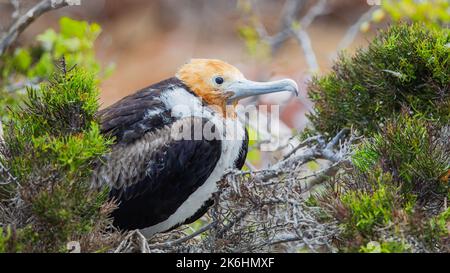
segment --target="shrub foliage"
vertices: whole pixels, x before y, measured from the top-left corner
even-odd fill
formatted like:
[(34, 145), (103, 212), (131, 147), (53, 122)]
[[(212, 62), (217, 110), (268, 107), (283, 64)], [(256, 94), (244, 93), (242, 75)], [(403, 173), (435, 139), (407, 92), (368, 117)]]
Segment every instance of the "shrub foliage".
[(78, 241), (83, 245), (84, 251), (100, 250), (107, 245), (101, 234), (109, 223), (108, 214), (113, 206), (107, 202), (107, 191), (92, 191), (89, 181), (92, 165), (102, 155), (106, 152), (111, 141), (100, 134), (99, 126), (94, 118), (98, 108), (96, 80), (92, 74), (76, 68), (68, 71), (63, 63), (62, 71), (54, 75), (49, 82), (41, 85), (40, 89), (29, 88), (26, 101), (18, 108), (10, 111), (10, 121), (5, 131), (5, 140), (2, 146), (1, 161), (8, 171), (2, 174), (2, 180), (10, 182), (2, 186), (0, 222), (3, 226), (3, 241), (7, 241), (7, 251), (30, 251), (49, 252), (67, 251), (66, 244), (70, 241)]
[(94, 73), (102, 72), (102, 76), (107, 76), (112, 70), (114, 66), (110, 65), (103, 69), (95, 57), (94, 43), (101, 31), (100, 25), (94, 23), (90, 24), (85, 21), (77, 21), (66, 17), (62, 17), (59, 22), (59, 32), (49, 29), (36, 37), (36, 41), (32, 46), (15, 48), (12, 52), (8, 52), (0, 57), (0, 116), (5, 122), (7, 114), (5, 111), (6, 107), (15, 104), (27, 85), (37, 85), (41, 82), (49, 79), (54, 72), (58, 70), (56, 60), (64, 57), (69, 68), (75, 65)]
[(450, 195), (448, 176), (450, 165), (450, 127), (436, 129), (431, 123), (407, 116), (403, 116), (387, 123), (387, 129), (377, 134), (371, 139), (367, 140), (357, 148), (352, 158), (353, 170), (339, 174), (330, 189), (319, 197), (322, 207), (341, 223), (344, 231), (338, 244), (342, 250), (367, 252), (374, 251), (387, 252), (388, 248), (381, 251), (382, 246), (397, 246), (390, 250), (395, 252), (412, 251), (448, 251), (448, 239), (450, 235), (448, 211), (445, 206), (445, 201)]
[(332, 72), (323, 77), (317, 77), (312, 80), (309, 86), (309, 96), (315, 103), (315, 111), (309, 116), (317, 131), (334, 136), (341, 128), (351, 126), (365, 134), (373, 133), (389, 119), (399, 114), (403, 106), (407, 105), (415, 113), (420, 113), (430, 119), (435, 120), (443, 124), (448, 123), (450, 119), (450, 30), (443, 28), (433, 28), (420, 24), (399, 24), (381, 32), (370, 44), (367, 49), (361, 49), (352, 58), (342, 54), (334, 64)]
[(343, 170), (331, 181), (328, 190), (318, 196), (317, 201), (327, 214), (340, 224), (342, 232), (336, 242), (339, 251), (382, 252), (422, 252), (449, 251), (450, 233), (450, 222), (447, 201), (450, 196), (449, 184), (450, 168), (450, 46), (449, 30), (418, 24), (399, 24), (381, 32), (370, 44), (367, 49), (361, 49), (352, 57), (341, 55), (328, 75), (314, 78), (310, 84), (310, 96), (315, 103), (315, 111), (310, 116), (316, 130), (331, 136), (344, 127), (353, 127), (366, 137), (356, 148), (351, 158), (352, 168)]

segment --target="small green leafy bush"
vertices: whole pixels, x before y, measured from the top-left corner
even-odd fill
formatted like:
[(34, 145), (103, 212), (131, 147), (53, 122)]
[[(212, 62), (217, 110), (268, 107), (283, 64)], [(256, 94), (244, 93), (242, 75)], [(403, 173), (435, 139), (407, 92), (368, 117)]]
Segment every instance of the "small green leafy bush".
[[(0, 117), (6, 122), (6, 106), (11, 107), (16, 104), (20, 97), (20, 91), (24, 90), (27, 85), (36, 86), (41, 82), (49, 79), (52, 74), (59, 69), (57, 61), (63, 57), (66, 61), (67, 67), (71, 68), (76, 65), (97, 76), (104, 77), (108, 76), (113, 70), (112, 64), (102, 70), (101, 66), (95, 57), (94, 43), (101, 31), (100, 25), (94, 23), (90, 24), (84, 21), (77, 21), (66, 17), (62, 17), (59, 22), (59, 32), (49, 29), (36, 37), (36, 44), (30, 47), (21, 47), (7, 53), (0, 57)], [(97, 75), (100, 71), (102, 75)]]
[(396, 184), (401, 186), (402, 192), (415, 194), (422, 205), (437, 198), (444, 200), (448, 193), (448, 182), (443, 182), (440, 178), (444, 176), (450, 169), (450, 145), (449, 140), (450, 134), (448, 127), (441, 128), (419, 117), (412, 117), (406, 114), (403, 114), (398, 117), (388, 122), (381, 132), (376, 134), (373, 138), (365, 141), (355, 152), (353, 156), (353, 163), (361, 172), (370, 172), (375, 166), (379, 166), (386, 171), (392, 172)]
[(90, 24), (84, 21), (77, 21), (66, 17), (62, 17), (59, 22), (59, 33), (52, 29), (49, 29), (36, 37), (36, 45), (29, 48), (16, 48), (11, 55), (2, 56), (4, 65), (2, 71), (2, 78), (15, 77), (22, 75), (28, 78), (48, 78), (52, 73), (56, 71), (55, 61), (63, 57), (66, 59), (67, 66), (71, 67), (75, 65), (81, 66), (85, 69), (95, 73), (100, 71), (100, 65), (95, 58), (94, 43), (101, 31), (100, 25), (94, 23)]
[(369, 45), (367, 49), (361, 49), (352, 57), (341, 55), (328, 75), (314, 78), (309, 86), (310, 96), (315, 103), (315, 110), (310, 116), (315, 130), (329, 136), (333, 136), (344, 127), (353, 127), (366, 137), (355, 149), (351, 157), (352, 168), (340, 172), (331, 182), (328, 190), (317, 197), (318, 203), (331, 218), (336, 220), (343, 229), (336, 244), (340, 251), (361, 252), (424, 252), (449, 251), (450, 225), (446, 201), (450, 196), (449, 184), (450, 168), (450, 38), (448, 29), (417, 24), (396, 24), (378, 35)]
[(409, 107), (413, 113), (420, 113), (428, 119), (447, 125), (450, 120), (450, 30), (445, 28), (434, 28), (419, 24), (398, 24), (380, 33), (370, 44), (367, 49), (361, 49), (352, 58), (342, 54), (334, 65), (331, 73), (322, 77), (316, 77), (309, 83), (309, 96), (315, 104), (314, 111), (309, 117), (317, 131), (332, 136), (344, 127), (352, 127), (367, 135), (375, 132), (386, 123), (389, 119), (398, 115), (404, 106)]
[(381, 7), (396, 21), (404, 19), (408, 19), (417, 22), (425, 22), (431, 24), (435, 24), (442, 25), (450, 23), (450, 2), (447, 0), (428, 0), (424, 1), (406, 0), (383, 0)]
[[(55, 74), (49, 82), (41, 85), (39, 89), (30, 88), (24, 104), (10, 112), (10, 120), (5, 132), (5, 138), (0, 159), (15, 179), (1, 189), (5, 193), (11, 193), (11, 196), (4, 195), (0, 202), (3, 211), (10, 212), (2, 215), (1, 223), (15, 222), (8, 228), (13, 228), (16, 235), (14, 245), (20, 245), (23, 251), (52, 252), (67, 251), (66, 244), (70, 241), (80, 241), (85, 251), (103, 249), (107, 243), (103, 242), (101, 234), (109, 224), (108, 215), (113, 205), (108, 203), (107, 191), (91, 189), (89, 178), (93, 165), (107, 150), (112, 141), (100, 134), (99, 126), (95, 119), (95, 114), (98, 109), (96, 80), (93, 74), (77, 68), (67, 71), (64, 64), (62, 71)], [(98, 242), (91, 242), (93, 237)]]
[[(373, 185), (373, 189), (369, 191), (365, 190), (359, 190), (344, 192), (341, 197), (342, 203), (351, 213), (348, 225), (362, 233), (370, 233), (376, 225), (388, 225), (392, 220), (392, 214), (395, 208), (396, 196), (396, 190), (389, 188), (391, 183), (385, 181), (392, 178), (384, 174), (379, 177), (375, 177), (377, 185)], [(375, 181), (368, 180), (367, 183), (371, 183)]]
[[(445, 201), (450, 194), (448, 177), (446, 177), (450, 169), (450, 131), (448, 126), (442, 127), (418, 117), (411, 117), (406, 112), (396, 119), (388, 121), (384, 130), (362, 143), (356, 150), (352, 157), (353, 169), (339, 174), (327, 192), (318, 197), (319, 204), (340, 223), (343, 229), (341, 241), (337, 242), (342, 251), (380, 252), (433, 251), (444, 251), (448, 245), (450, 217), (448, 211), (445, 207)], [(377, 242), (375, 245), (369, 242)]]
[(393, 241), (385, 241), (380, 243), (376, 241), (372, 241), (368, 243), (367, 244), (367, 245), (361, 247), (359, 252), (364, 253), (402, 253), (409, 252), (410, 248), (410, 246), (401, 242)]

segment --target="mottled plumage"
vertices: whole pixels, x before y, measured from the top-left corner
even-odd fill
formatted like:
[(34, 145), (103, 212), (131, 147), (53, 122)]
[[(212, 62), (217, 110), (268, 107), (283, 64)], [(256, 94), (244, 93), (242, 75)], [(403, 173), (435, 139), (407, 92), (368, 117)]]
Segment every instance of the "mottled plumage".
[[(167, 231), (184, 223), (193, 222), (203, 215), (213, 203), (212, 199), (213, 193), (217, 191), (217, 183), (230, 168), (243, 168), (248, 148), (248, 134), (234, 112), (227, 111), (226, 105), (235, 105), (239, 98), (248, 96), (252, 84), (263, 93), (268, 93), (268, 86), (278, 92), (281, 86), (286, 85), (296, 91), (296, 85), (289, 81), (279, 81), (267, 84), (257, 83), (246, 80), (237, 69), (223, 62), (215, 60), (194, 60), (181, 68), (177, 76), (155, 84), (126, 97), (98, 113), (102, 134), (114, 137), (116, 142), (109, 153), (99, 163), (92, 177), (92, 182), (95, 187), (110, 186), (110, 198), (117, 201), (119, 207), (112, 212), (115, 226), (125, 230), (138, 229), (147, 237), (159, 232)], [(209, 128), (211, 133), (205, 135), (203, 128)]]
[[(192, 134), (195, 128), (202, 128), (209, 120), (203, 117), (173, 117), (171, 112), (161, 98), (162, 93), (177, 90), (184, 90), (191, 96), (196, 96), (181, 81), (175, 78), (171, 78), (126, 97), (109, 108), (99, 112), (102, 133), (116, 137), (116, 143), (111, 152), (102, 159), (104, 163), (99, 165), (93, 177), (93, 182), (95, 186), (107, 185), (111, 186), (110, 197), (118, 202), (119, 208), (112, 213), (115, 225), (122, 229), (142, 229), (153, 226), (166, 220), (186, 201), (188, 197), (206, 181), (216, 166), (222, 152), (222, 142), (219, 135), (216, 139), (208, 140), (180, 140), (179, 128), (183, 126), (192, 128)], [(211, 204), (211, 199), (207, 198), (195, 211), (196, 212), (172, 227), (172, 228), (184, 223), (193, 222), (203, 215)], [(244, 164), (247, 151), (247, 133), (244, 139), (241, 151), (232, 166), (241, 168)], [(209, 111), (211, 115), (219, 117), (219, 115)]]
[[(113, 212), (114, 222), (118, 227), (126, 229), (140, 229), (154, 225), (168, 218), (188, 197), (198, 187), (205, 181), (215, 167), (221, 152), (221, 140), (174, 140), (171, 136), (171, 126), (166, 126), (157, 132), (148, 133), (138, 140), (131, 144), (116, 148), (106, 160), (111, 163), (101, 166), (99, 173), (99, 179), (108, 178), (104, 181), (112, 184), (111, 196), (117, 199), (120, 205), (119, 209)], [(187, 118), (173, 123), (176, 127), (180, 122), (193, 127), (196, 122), (201, 125), (206, 121), (199, 118)]]
[(171, 114), (171, 109), (167, 109), (160, 97), (162, 91), (178, 88), (182, 88), (189, 90), (178, 78), (171, 78), (138, 91), (137, 92), (122, 99), (116, 103), (105, 109), (100, 111), (98, 115), (101, 119), (102, 132), (111, 136), (115, 136), (118, 143), (130, 143), (139, 138), (149, 131), (153, 131), (159, 129), (165, 125), (171, 124), (174, 120)]

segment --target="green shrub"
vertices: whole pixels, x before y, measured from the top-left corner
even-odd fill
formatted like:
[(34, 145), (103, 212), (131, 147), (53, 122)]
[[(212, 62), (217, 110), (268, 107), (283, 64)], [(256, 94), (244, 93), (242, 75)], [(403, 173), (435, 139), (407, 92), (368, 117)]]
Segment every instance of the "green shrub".
[(410, 252), (410, 246), (401, 242), (393, 241), (387, 241), (379, 243), (380, 242), (374, 241), (370, 241), (366, 246), (362, 246), (359, 252), (364, 253), (401, 253)]
[[(89, 180), (93, 164), (107, 151), (112, 141), (101, 135), (95, 117), (98, 107), (97, 99), (98, 95), (97, 83), (93, 75), (77, 68), (67, 71), (64, 64), (62, 71), (54, 75), (49, 82), (41, 85), (39, 89), (29, 88), (26, 101), (21, 106), (11, 111), (9, 124), (5, 127), (5, 141), (1, 158), (3, 164), (17, 180), (3, 187), (3, 191), (12, 195), (4, 196), (0, 203), (5, 215), (0, 215), (1, 219), (14, 218), (14, 228), (17, 244), (23, 245), (23, 251), (54, 252), (67, 251), (66, 244), (72, 240), (81, 241), (85, 251), (106, 247), (101, 242), (102, 238), (101, 234), (109, 224), (108, 214), (113, 207), (107, 201), (107, 191), (92, 191)], [(2, 225), (8, 224), (6, 220), (1, 220)], [(91, 242), (92, 238), (96, 238), (97, 242)], [(91, 236), (97, 232), (97, 236)]]
[(339, 222), (343, 229), (341, 236), (343, 249), (354, 251), (371, 241), (379, 241), (384, 239), (384, 234), (380, 234), (380, 231), (389, 233), (394, 231), (396, 226), (404, 224), (407, 218), (414, 213), (415, 195), (402, 195), (398, 186), (394, 185), (392, 174), (384, 172), (380, 168), (375, 168), (371, 173), (363, 173), (356, 170), (338, 175), (335, 184), (322, 194), (317, 197), (319, 204), (335, 219)]
[(399, 24), (379, 33), (366, 49), (361, 49), (352, 57), (341, 55), (328, 75), (314, 78), (309, 86), (309, 95), (315, 103), (315, 111), (309, 115), (314, 128), (303, 135), (309, 135), (319, 132), (330, 137), (345, 127), (353, 127), (365, 137), (350, 157), (353, 168), (340, 171), (331, 182), (328, 190), (316, 197), (320, 207), (342, 227), (342, 232), (335, 244), (341, 251), (364, 252), (416, 252), (449, 251), (449, 219), (445, 204), (450, 195), (449, 185), (450, 167), (450, 33), (448, 29), (418, 24)]
[(438, 215), (430, 219), (426, 224), (424, 228), (425, 232), (423, 234), (424, 240), (426, 240), (429, 244), (433, 245), (440, 244), (444, 246), (444, 251), (450, 252), (450, 208), (448, 208)]
[(390, 184), (391, 177), (384, 175), (379, 177), (373, 177), (379, 181), (366, 181), (370, 183), (376, 182), (377, 184), (373, 185), (373, 189), (369, 190), (365, 189), (363, 190), (357, 189), (353, 191), (344, 192), (341, 197), (342, 204), (347, 208), (350, 213), (349, 221), (347, 224), (347, 229), (355, 229), (364, 234), (369, 234), (373, 232), (374, 227), (378, 225), (380, 226), (387, 225), (391, 222), (393, 217), (392, 214), (395, 209), (395, 205), (397, 194), (396, 189), (391, 188)]
[(4, 228), (0, 227), (0, 253), (11, 252), (17, 252), (21, 250), (21, 245), (16, 242), (15, 241), (16, 234), (12, 231), (11, 227), (8, 226)]
[[(95, 57), (94, 44), (101, 31), (100, 25), (94, 23), (90, 24), (84, 21), (77, 21), (66, 17), (62, 17), (59, 22), (59, 32), (49, 29), (37, 36), (35, 44), (29, 47), (17, 48), (13, 51), (0, 56), (0, 117), (6, 122), (6, 106), (10, 107), (15, 104), (20, 96), (20, 92), (25, 89), (24, 85), (36, 85), (43, 81), (48, 80), (53, 73), (58, 70), (58, 65), (56, 61), (64, 57), (69, 68), (76, 65), (84, 69), (101, 77), (105, 77), (112, 72), (113, 66), (111, 65), (102, 70), (101, 66)], [(100, 71), (102, 75), (97, 75)]]
[(420, 24), (399, 24), (379, 33), (366, 49), (361, 49), (352, 57), (341, 55), (334, 65), (331, 73), (322, 77), (316, 77), (309, 83), (309, 96), (315, 104), (314, 111), (309, 117), (317, 131), (332, 136), (344, 127), (352, 127), (367, 135), (376, 131), (385, 124), (387, 120), (398, 115), (403, 107), (407, 106), (414, 113), (420, 113), (428, 119), (433, 120), (441, 124), (447, 124), (450, 120), (450, 94), (449, 90), (450, 82), (450, 29), (433, 28)]
[(398, 21), (406, 18), (416, 22), (425, 22), (429, 24), (433, 24), (442, 25), (450, 23), (450, 15), (449, 11), (450, 7), (450, 2), (447, 0), (428, 0), (424, 1), (406, 0), (383, 0), (381, 6), (383, 10), (387, 11), (390, 16), (396, 21)]
[(417, 195), (418, 200), (422, 205), (439, 200), (443, 201), (449, 193), (448, 182), (441, 179), (450, 169), (450, 144), (449, 140), (450, 134), (448, 126), (441, 128), (428, 121), (420, 117), (412, 117), (406, 114), (402, 114), (398, 117), (388, 122), (381, 132), (376, 134), (373, 138), (365, 141), (355, 152), (352, 158), (353, 163), (361, 172), (370, 172), (374, 167), (379, 166), (384, 170), (393, 173), (395, 185), (400, 185), (403, 193)]
[(327, 191), (317, 198), (320, 206), (342, 226), (341, 240), (337, 243), (342, 251), (378, 252), (431, 251), (448, 251), (450, 214), (445, 206), (445, 201), (450, 195), (448, 176), (450, 169), (450, 127), (437, 125), (418, 116), (412, 117), (403, 112), (398, 118), (388, 121), (384, 129), (372, 138), (363, 141), (352, 156), (353, 169), (342, 172), (337, 176)]
[(65, 57), (68, 68), (75, 65), (80, 66), (89, 71), (96, 73), (100, 71), (100, 65), (95, 58), (94, 43), (101, 31), (101, 27), (95, 23), (90, 24), (84, 21), (77, 21), (66, 17), (62, 17), (59, 22), (59, 33), (50, 28), (36, 37), (36, 44), (28, 48), (16, 48), (12, 54), (5, 54), (2, 58), (3, 65), (2, 68), (2, 78), (25, 76), (30, 79), (37, 77), (46, 79), (56, 71), (55, 60)]

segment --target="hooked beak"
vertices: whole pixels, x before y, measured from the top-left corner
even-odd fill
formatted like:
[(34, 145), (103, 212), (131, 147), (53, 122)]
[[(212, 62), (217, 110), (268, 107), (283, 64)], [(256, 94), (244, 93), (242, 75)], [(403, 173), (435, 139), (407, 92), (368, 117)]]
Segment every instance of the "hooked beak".
[(272, 93), (286, 91), (295, 93), (298, 97), (298, 86), (295, 81), (290, 79), (286, 79), (268, 82), (257, 82), (244, 79), (231, 83), (229, 87), (230, 92), (230, 96), (228, 99), (228, 104), (244, 98), (259, 95)]

